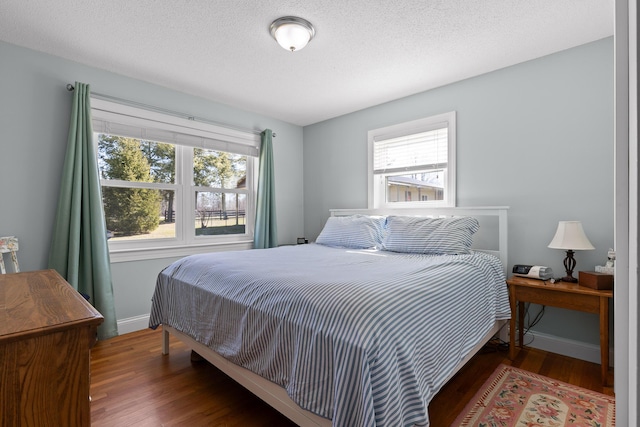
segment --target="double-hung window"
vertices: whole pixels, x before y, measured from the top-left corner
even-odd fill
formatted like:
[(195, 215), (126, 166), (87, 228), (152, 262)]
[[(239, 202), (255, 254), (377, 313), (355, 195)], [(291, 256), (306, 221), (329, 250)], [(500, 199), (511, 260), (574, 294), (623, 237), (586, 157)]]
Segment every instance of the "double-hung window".
[(95, 143), (97, 147), (104, 209), (112, 260), (145, 259), (160, 256), (176, 256), (199, 252), (224, 245), (234, 248), (249, 248), (252, 241), (255, 206), (255, 181), (260, 137), (256, 133), (231, 129), (159, 112), (92, 98), (92, 119)]
[(413, 207), (425, 205), (436, 206), (455, 206), (456, 195), (455, 178), (456, 145), (455, 140), (455, 111), (439, 115), (369, 131), (368, 136), (368, 172), (369, 208), (390, 208)]

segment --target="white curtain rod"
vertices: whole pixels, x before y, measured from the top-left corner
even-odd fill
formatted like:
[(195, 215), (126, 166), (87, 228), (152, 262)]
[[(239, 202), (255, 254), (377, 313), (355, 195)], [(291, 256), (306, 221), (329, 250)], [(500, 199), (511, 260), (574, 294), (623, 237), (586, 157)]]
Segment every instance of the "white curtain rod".
[[(251, 133), (259, 135), (263, 132), (262, 131), (250, 129), (241, 128), (218, 122), (203, 118), (197, 117), (183, 113), (173, 111), (137, 102), (111, 96), (97, 93), (91, 92), (91, 96), (108, 101), (112, 101), (123, 104), (171, 115), (195, 121), (219, 126), (238, 131)], [(66, 87), (68, 91), (72, 91), (76, 88), (71, 84), (67, 84)], [(276, 133), (272, 131), (272, 136), (276, 138)]]

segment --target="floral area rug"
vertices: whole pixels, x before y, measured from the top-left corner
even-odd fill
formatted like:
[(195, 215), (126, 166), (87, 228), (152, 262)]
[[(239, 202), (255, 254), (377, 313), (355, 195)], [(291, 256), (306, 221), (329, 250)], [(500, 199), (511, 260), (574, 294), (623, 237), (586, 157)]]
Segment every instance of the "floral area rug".
[(615, 398), (609, 396), (506, 365), (500, 365), (461, 413), (451, 427), (562, 427), (567, 426), (578, 427), (615, 427)]

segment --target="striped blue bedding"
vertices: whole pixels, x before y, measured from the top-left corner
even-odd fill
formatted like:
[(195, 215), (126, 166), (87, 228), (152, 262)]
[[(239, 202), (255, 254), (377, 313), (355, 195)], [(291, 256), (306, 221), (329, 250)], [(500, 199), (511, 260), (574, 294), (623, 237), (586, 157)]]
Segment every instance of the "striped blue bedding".
[(159, 274), (152, 304), (150, 328), (165, 324), (185, 333), (232, 361), (284, 387), (292, 400), (305, 409), (332, 420), (333, 426), (396, 426), (428, 425), (428, 404), (455, 367), (490, 329), (496, 319), (510, 318), (507, 290), (501, 263), (493, 256), (479, 252), (463, 255), (426, 255), (337, 248), (310, 244), (269, 249), (194, 255), (175, 262)]

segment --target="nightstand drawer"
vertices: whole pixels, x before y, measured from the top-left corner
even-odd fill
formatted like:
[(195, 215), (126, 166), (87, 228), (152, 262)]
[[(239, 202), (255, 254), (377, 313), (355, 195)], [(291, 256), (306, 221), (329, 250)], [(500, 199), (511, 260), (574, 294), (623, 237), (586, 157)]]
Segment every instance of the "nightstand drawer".
[(546, 289), (543, 287), (515, 287), (516, 298), (521, 301), (531, 302), (537, 304), (551, 306), (592, 313), (599, 313), (600, 309), (600, 304), (599, 300), (591, 295), (587, 295), (563, 292), (556, 289)]

